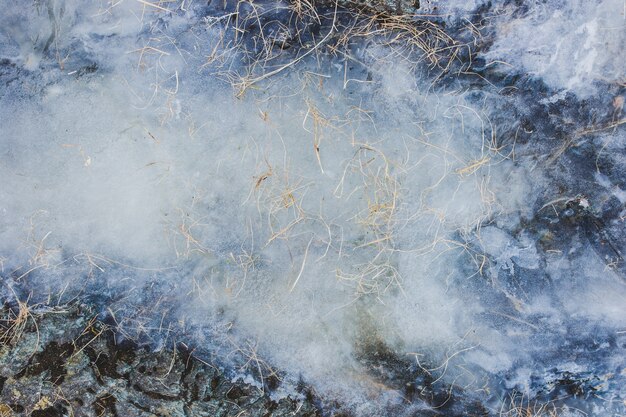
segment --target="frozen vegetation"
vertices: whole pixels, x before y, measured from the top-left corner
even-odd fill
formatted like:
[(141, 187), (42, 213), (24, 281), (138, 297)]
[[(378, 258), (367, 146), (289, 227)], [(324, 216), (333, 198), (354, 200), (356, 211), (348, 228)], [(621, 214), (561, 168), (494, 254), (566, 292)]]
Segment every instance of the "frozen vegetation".
[(414, 16), (382, 15), (341, 2), (212, 1), (156, 1), (0, 0), (0, 271), (3, 301), (10, 308), (27, 308), (42, 315), (56, 307), (86, 302), (116, 329), (116, 340), (130, 340), (158, 351), (182, 342), (193, 348), (196, 356), (276, 397), (301, 400), (298, 385), (310, 385), (325, 416), (340, 410), (355, 416), (485, 415), (494, 416), (605, 416), (626, 414), (626, 289), (625, 272), (626, 134), (623, 107), (626, 94), (626, 4), (621, 0), (422, 1)]

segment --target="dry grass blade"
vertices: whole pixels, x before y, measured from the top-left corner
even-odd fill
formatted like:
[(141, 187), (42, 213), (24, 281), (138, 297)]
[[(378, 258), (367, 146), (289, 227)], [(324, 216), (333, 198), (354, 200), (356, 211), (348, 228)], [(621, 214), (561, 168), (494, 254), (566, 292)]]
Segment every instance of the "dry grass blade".
[(33, 355), (36, 352), (39, 346), (39, 330), (36, 318), (32, 312), (32, 306), (29, 306), (29, 297), (24, 301), (20, 300), (15, 291), (11, 286), (9, 286), (18, 308), (13, 308), (9, 307), (6, 318), (0, 320), (0, 344), (6, 344), (14, 347), (21, 339), (25, 331), (29, 321), (31, 321), (36, 329), (37, 337), (37, 342), (33, 351)]
[(550, 403), (543, 403), (531, 400), (530, 398), (523, 394), (515, 392), (510, 395), (507, 401), (503, 401), (499, 414), (500, 417), (558, 417), (564, 414), (564, 411)]

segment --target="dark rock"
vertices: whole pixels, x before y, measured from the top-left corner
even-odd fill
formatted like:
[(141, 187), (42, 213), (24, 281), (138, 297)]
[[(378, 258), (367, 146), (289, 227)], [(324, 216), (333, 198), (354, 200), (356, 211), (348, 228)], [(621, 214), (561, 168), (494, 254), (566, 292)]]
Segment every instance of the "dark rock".
[[(55, 417), (66, 416), (71, 408), (73, 415), (88, 416), (232, 416), (243, 412), (255, 416), (282, 416), (287, 415), (322, 416), (312, 401), (286, 397), (278, 401), (270, 399), (268, 392), (222, 374), (218, 368), (198, 359), (183, 345), (153, 352), (127, 340), (118, 344), (112, 327), (95, 320), (90, 309), (74, 306), (65, 308), (64, 314), (42, 314), (33, 318), (37, 325), (27, 327), (14, 345), (5, 345), (0, 355), (0, 414), (6, 412), (22, 414), (27, 410), (35, 417)], [(22, 364), (19, 370), (7, 363), (17, 359)], [(279, 383), (277, 378), (267, 383), (276, 388)]]

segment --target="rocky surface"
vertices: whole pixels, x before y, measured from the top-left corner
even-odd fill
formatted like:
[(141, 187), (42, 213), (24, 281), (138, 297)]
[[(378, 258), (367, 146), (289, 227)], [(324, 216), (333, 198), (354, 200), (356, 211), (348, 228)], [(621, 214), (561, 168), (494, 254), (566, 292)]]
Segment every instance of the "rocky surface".
[(71, 416), (258, 416), (317, 416), (321, 414), (304, 394), (296, 398), (272, 399), (269, 390), (278, 384), (278, 378), (268, 378), (267, 387), (261, 388), (226, 376), (221, 369), (197, 358), (183, 345), (155, 352), (141, 347), (130, 341), (118, 341), (110, 326), (96, 319), (94, 313), (84, 306), (73, 306), (52, 309), (22, 306), (4, 306), (2, 313), (2, 342), (0, 346), (0, 416), (29, 416), (38, 417)]
[[(363, 7), (381, 12), (396, 14), (409, 14), (419, 11), (421, 5), (419, 0), (343, 0), (338, 3), (346, 8), (363, 8)], [(324, 0), (319, 3), (326, 4), (332, 4), (335, 2), (331, 0)]]

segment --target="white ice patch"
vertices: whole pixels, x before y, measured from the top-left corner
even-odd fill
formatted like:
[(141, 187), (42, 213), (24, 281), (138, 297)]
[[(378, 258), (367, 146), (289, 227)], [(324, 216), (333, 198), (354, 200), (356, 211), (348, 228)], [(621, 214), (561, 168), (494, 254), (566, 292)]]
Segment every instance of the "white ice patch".
[[(529, 269), (537, 269), (539, 266), (539, 258), (533, 242), (526, 238), (522, 237), (521, 241), (518, 241), (504, 231), (491, 226), (480, 229), (480, 241), (486, 253), (490, 255), (496, 263), (496, 269), (503, 269), (512, 274), (514, 273), (515, 265)], [(498, 272), (494, 271), (495, 275)]]
[[(449, 280), (464, 276), (454, 265), (463, 253), (463, 236), (469, 236), (497, 212), (516, 212), (524, 186), (494, 195), (491, 190), (512, 166), (494, 151), (486, 116), (461, 94), (442, 96), (417, 90), (409, 68), (403, 65), (374, 67), (375, 84), (362, 91), (375, 97), (365, 108), (337, 88), (340, 84), (314, 74), (283, 73), (280, 85), (239, 99), (212, 77), (182, 66), (181, 56), (171, 44), (168, 50), (137, 52), (134, 38), (119, 46), (125, 53), (110, 64), (113, 69), (89, 78), (62, 78), (27, 101), (7, 101), (2, 110), (3, 128), (0, 203), (2, 211), (0, 234), (7, 270), (58, 267), (68, 258), (83, 260), (87, 269), (105, 270), (122, 265), (132, 268), (160, 270), (174, 266), (185, 272), (178, 279), (181, 314), (191, 323), (222, 317), (225, 326), (237, 332), (232, 344), (247, 355), (260, 354), (274, 365), (317, 384), (319, 391), (342, 392), (364, 385), (361, 366), (356, 359), (357, 341), (371, 331), (390, 344), (411, 351), (454, 347), (475, 326), (473, 314), (482, 311), (479, 302), (449, 288)], [(89, 20), (76, 25), (72, 36), (83, 37)], [(119, 22), (133, 21), (134, 10)], [(339, 81), (344, 74), (328, 74)], [(122, 29), (115, 39), (130, 32)]]
[(588, 252), (573, 261), (572, 268), (579, 272), (576, 276), (566, 273), (561, 262), (548, 264), (548, 270), (555, 280), (558, 280), (559, 286), (558, 296), (567, 313), (573, 318), (580, 320), (589, 320), (593, 322), (602, 322), (618, 328), (624, 328), (626, 324), (626, 317), (624, 313), (624, 306), (626, 302), (626, 287), (621, 277), (613, 271), (594, 252)]
[(573, 0), (575, 1), (527, 1), (528, 12), (521, 18), (510, 19), (511, 9), (504, 9), (501, 16), (497, 19), (497, 35), (496, 42), (484, 56), (487, 62), (503, 62), (519, 71), (527, 72), (543, 80), (553, 89), (570, 91), (582, 97), (593, 95), (596, 90), (594, 82), (621, 83), (626, 75), (626, 53), (623, 46), (626, 42), (626, 12), (623, 0), (611, 0), (595, 1)]

